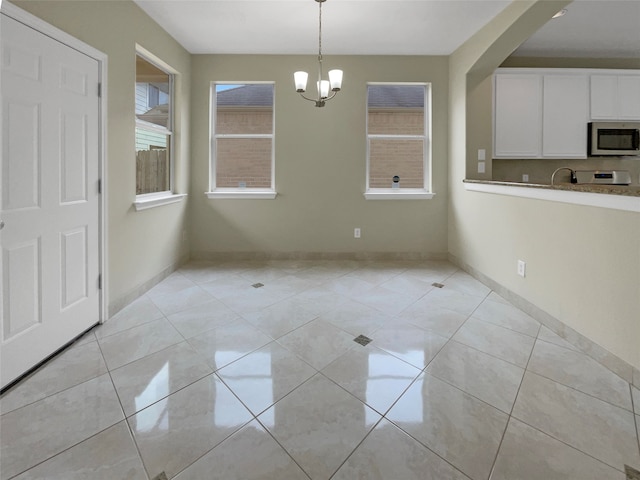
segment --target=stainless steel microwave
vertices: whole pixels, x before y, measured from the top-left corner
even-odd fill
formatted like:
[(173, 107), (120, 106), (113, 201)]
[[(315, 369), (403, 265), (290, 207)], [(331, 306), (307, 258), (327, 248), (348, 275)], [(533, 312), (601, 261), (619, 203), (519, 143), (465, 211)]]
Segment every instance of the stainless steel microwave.
[(588, 156), (631, 156), (640, 155), (640, 122), (633, 122), (593, 122), (588, 124)]

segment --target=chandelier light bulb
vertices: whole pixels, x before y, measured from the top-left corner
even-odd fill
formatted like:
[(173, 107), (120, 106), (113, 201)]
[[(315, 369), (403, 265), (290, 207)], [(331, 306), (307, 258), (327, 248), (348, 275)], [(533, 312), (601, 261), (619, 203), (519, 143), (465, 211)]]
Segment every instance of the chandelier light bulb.
[(338, 69), (333, 69), (328, 72), (329, 79), (330, 85), (332, 91), (336, 92), (341, 90), (342, 83), (343, 71)]
[(325, 99), (329, 96), (330, 84), (328, 80), (322, 80), (318, 82), (318, 87), (319, 95), (321, 99)]
[(294, 78), (296, 90), (299, 93), (303, 93), (306, 91), (306, 87), (308, 78), (308, 73), (303, 71), (298, 71), (294, 73)]

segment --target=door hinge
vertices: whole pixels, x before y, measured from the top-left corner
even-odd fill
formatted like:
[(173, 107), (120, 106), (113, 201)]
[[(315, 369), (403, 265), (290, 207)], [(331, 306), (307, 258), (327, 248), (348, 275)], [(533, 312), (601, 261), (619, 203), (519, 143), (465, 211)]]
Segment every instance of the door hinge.
[(97, 186), (98, 190), (98, 194), (102, 194), (102, 180), (100, 179), (98, 179), (98, 183)]
[(99, 274), (98, 279), (98, 289), (101, 290), (102, 288), (102, 274)]
[(97, 88), (98, 97), (101, 98), (102, 96), (102, 84), (100, 83), (98, 83), (98, 90)]

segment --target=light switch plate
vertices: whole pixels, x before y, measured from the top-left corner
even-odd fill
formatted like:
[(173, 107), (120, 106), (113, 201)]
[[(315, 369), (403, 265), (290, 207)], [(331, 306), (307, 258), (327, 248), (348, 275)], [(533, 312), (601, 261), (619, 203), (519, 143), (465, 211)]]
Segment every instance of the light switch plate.
[(478, 162), (478, 173), (485, 173), (485, 162)]
[(478, 152), (478, 158), (477, 156), (478, 161), (485, 161), (486, 159), (486, 150), (484, 149), (479, 149)]
[(517, 263), (517, 274), (522, 277), (525, 277), (526, 275), (526, 263), (522, 260), (518, 260)]

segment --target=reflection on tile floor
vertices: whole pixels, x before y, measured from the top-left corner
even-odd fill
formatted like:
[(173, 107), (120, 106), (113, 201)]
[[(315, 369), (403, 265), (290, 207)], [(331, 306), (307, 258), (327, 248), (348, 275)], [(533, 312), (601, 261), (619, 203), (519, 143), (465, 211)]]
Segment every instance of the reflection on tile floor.
[[(9, 391), (0, 400), (0, 479), (151, 479), (164, 472), (170, 479), (400, 479), (511, 480), (624, 479), (624, 464), (640, 469), (640, 392), (452, 264), (439, 261), (414, 262), (297, 261), (290, 260), (216, 263), (194, 262), (182, 268)], [(352, 341), (360, 334), (373, 340), (364, 346)]]

